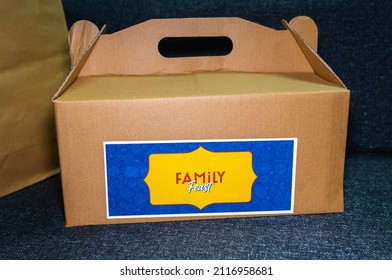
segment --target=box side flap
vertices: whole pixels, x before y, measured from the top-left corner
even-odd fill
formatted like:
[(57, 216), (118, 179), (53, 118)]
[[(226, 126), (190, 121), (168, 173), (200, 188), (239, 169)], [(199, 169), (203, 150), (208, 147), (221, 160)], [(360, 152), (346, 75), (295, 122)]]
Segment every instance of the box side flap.
[(96, 25), (89, 21), (85, 20), (81, 20), (76, 22), (72, 25), (68, 34), (68, 39), (69, 43), (72, 66), (73, 68), (80, 58), (97, 35), (100, 31)]
[(284, 20), (281, 20), (285, 28), (290, 31), (293, 37), (296, 41), (301, 49), (308, 60), (315, 73), (324, 79), (332, 83), (340, 86), (346, 88), (344, 84), (340, 79), (327, 64), (312, 48), (292, 26)]
[[(100, 37), (106, 29), (106, 25), (105, 24), (99, 32), (97, 27), (96, 32), (94, 37), (92, 37), (92, 32), (95, 28), (91, 28), (91, 23), (86, 25), (86, 21), (82, 21), (84, 22), (75, 23), (75, 27), (71, 27), (70, 35), (69, 39), (71, 50), (71, 54), (72, 68), (65, 80), (57, 91), (52, 98), (52, 101), (56, 100), (76, 79), (79, 75), (89, 57), (97, 43)], [(77, 36), (79, 40), (76, 39), (75, 34), (80, 33), (85, 35), (83, 36)], [(91, 41), (87, 42), (86, 38), (91, 38)], [(83, 46), (85, 50), (81, 51)], [(83, 24), (87, 29), (83, 28)], [(80, 45), (77, 43), (79, 41)], [(75, 31), (78, 30), (78, 32)], [(74, 36), (71, 35), (74, 34)]]
[(289, 24), (292, 28), (294, 30), (298, 33), (299, 33), (303, 40), (316, 52), (317, 52), (318, 48), (318, 29), (316, 24), (312, 18), (305, 16), (297, 16), (290, 21)]
[[(207, 71), (226, 71), (249, 72), (276, 73), (304, 72), (313, 73), (313, 69), (296, 42), (288, 30), (275, 30), (238, 18), (183, 18), (179, 19), (160, 19), (150, 20), (115, 33), (102, 36), (79, 76), (120, 75), (149, 75), (180, 74)], [(180, 57), (168, 58), (160, 54), (158, 47), (161, 40), (168, 37), (174, 38), (183, 37), (228, 37), (232, 41), (233, 47), (229, 54), (221, 56)]]

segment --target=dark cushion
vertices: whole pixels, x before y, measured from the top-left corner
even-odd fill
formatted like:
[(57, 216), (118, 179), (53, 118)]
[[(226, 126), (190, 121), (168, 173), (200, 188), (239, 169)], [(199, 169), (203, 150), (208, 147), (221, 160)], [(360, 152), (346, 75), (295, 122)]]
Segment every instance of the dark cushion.
[(346, 162), (345, 173), (345, 212), (336, 214), (308, 215), (175, 222), (73, 227), (66, 229), (64, 220), (60, 176), (56, 176), (25, 189), (0, 199), (0, 259), (388, 259), (392, 259), (392, 191), (392, 156), (359, 155), (349, 157)]

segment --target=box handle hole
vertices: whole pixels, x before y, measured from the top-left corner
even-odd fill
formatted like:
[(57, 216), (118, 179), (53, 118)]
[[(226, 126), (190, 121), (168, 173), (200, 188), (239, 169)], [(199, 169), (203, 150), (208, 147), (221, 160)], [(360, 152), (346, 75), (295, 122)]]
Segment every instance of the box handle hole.
[(158, 47), (159, 53), (163, 56), (167, 58), (192, 57), (215, 56), (224, 56), (229, 55), (233, 48), (233, 43), (231, 39), (225, 36), (208, 36), (204, 37), (166, 37), (160, 40)]

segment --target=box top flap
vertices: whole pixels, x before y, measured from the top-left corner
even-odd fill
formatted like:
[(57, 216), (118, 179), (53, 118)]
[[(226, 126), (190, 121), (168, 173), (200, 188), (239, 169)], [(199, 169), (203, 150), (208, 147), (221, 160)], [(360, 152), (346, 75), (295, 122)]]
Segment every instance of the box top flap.
[[(100, 37), (104, 32), (106, 28), (106, 25), (103, 26), (101, 30), (100, 30), (93, 24), (87, 21), (79, 21), (78, 24), (73, 25), (70, 31), (69, 41), (70, 47), (71, 61), (72, 67), (70, 72), (60, 87), (57, 91), (52, 98), (52, 102), (57, 98), (75, 81), (95, 46), (97, 42)], [(72, 34), (78, 34), (77, 37), (72, 36)]]
[(348, 91), (323, 79), (314, 73), (275, 73), (271, 74), (257, 73), (231, 72), (220, 72), (211, 74), (204, 72), (200, 72), (189, 75), (185, 75), (135, 76), (99, 76), (79, 77), (64, 95), (59, 99), (61, 103), (74, 102), (90, 102), (114, 100), (140, 100), (190, 97), (195, 98), (205, 96), (241, 96), (283, 94), (319, 94), (343, 92)]
[(297, 17), (288, 23), (284, 19), (282, 22), (285, 28), (290, 31), (296, 41), (306, 57), (314, 71), (318, 75), (324, 79), (332, 83), (340, 86), (346, 88), (344, 84), (328, 65), (317, 53), (317, 44), (314, 50), (314, 42), (309, 43), (309, 41), (304, 39), (303, 36), (304, 35), (310, 34), (298, 27), (297, 20), (304, 22), (306, 21), (306, 25), (311, 26), (313, 20), (307, 17)]
[[(324, 79), (339, 86), (346, 88), (344, 84), (332, 70), (317, 53), (318, 30), (316, 25), (310, 17), (300, 16), (295, 18), (288, 23), (284, 19), (282, 22), (286, 30), (276, 30), (238, 18), (190, 18), (156, 19), (147, 21), (112, 34), (103, 35), (106, 25), (100, 30), (92, 23), (88, 21), (78, 21), (71, 28), (69, 35), (72, 69), (67, 78), (53, 97), (52, 102), (58, 97), (75, 81), (78, 76), (107, 76), (114, 75), (123, 76), (183, 74), (198, 72), (239, 72), (262, 73), (315, 73)], [(232, 43), (232, 48), (229, 54), (220, 56), (181, 57), (166, 58), (159, 52), (158, 45), (163, 38), (186, 38), (215, 37), (229, 38)]]
[[(300, 72), (313, 72), (312, 68), (293, 37), (288, 30), (274, 30), (249, 21), (238, 18), (177, 18), (173, 19), (156, 19), (147, 21), (112, 34), (102, 35), (93, 52), (80, 73), (80, 76), (123, 75), (148, 75), (181, 74), (196, 72), (221, 71), (279, 73)], [(217, 56), (181, 57), (168, 58), (161, 55), (158, 49), (158, 45), (163, 38), (177, 38), (220, 37), (228, 37), (232, 42), (233, 47), (229, 55)]]

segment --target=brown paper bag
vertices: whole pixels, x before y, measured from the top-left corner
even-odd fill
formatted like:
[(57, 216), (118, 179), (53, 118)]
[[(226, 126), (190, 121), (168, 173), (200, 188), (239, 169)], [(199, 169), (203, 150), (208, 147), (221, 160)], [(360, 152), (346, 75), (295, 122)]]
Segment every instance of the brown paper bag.
[(0, 7), (0, 22), (1, 26), (0, 37), (0, 197), (42, 180), (58, 172), (58, 160), (53, 112), (51, 97), (69, 72), (69, 51), (67, 39), (67, 28), (61, 2), (60, 0), (31, 0), (27, 1), (17, 0), (2, 0)]

